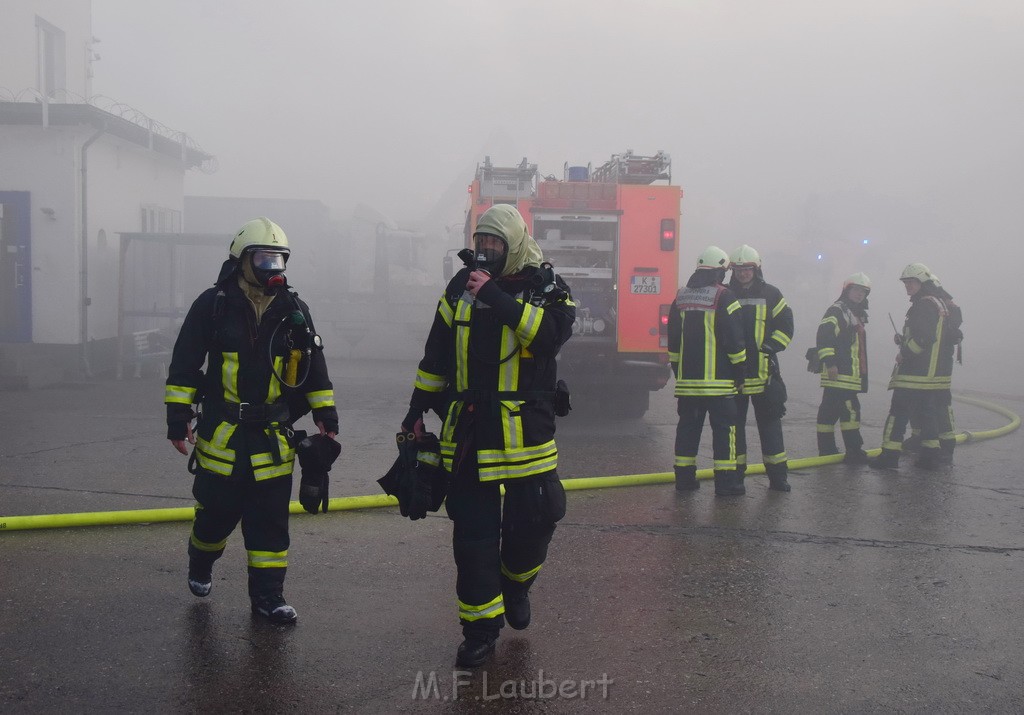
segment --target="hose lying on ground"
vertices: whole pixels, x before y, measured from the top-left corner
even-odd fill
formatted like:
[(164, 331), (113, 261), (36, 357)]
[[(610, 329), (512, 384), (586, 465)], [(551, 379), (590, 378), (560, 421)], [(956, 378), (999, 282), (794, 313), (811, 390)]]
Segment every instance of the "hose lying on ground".
[[(173, 508), (0, 517), (0, 532), (21, 530), (184, 521), (193, 520), (195, 507)], [(565, 490), (591, 489), (669, 483), (674, 482), (674, 472), (562, 479)], [(972, 397), (954, 396), (957, 401), (994, 412), (1010, 419), (1007, 424), (995, 429), (979, 431), (966, 431), (957, 435), (956, 442), (963, 443), (992, 439), (1009, 434), (1020, 427), (1020, 416), (999, 405)], [(394, 506), (398, 504), (396, 498), (382, 494), (377, 495), (338, 497), (329, 500), (328, 511), (337, 511)], [(789, 469), (794, 470), (842, 462), (843, 454), (801, 458), (788, 461)], [(746, 475), (764, 474), (764, 464), (748, 464)], [(293, 514), (306, 514), (300, 502), (291, 502), (288, 510)], [(702, 469), (697, 472), (698, 478), (707, 479), (713, 477), (713, 469)], [(871, 456), (877, 455), (881, 450), (877, 448), (866, 452)]]

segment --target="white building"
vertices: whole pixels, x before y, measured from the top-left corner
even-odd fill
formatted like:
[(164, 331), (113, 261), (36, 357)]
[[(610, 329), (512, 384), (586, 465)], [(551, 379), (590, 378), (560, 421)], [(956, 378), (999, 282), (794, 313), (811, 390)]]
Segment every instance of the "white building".
[(212, 171), (215, 162), (182, 132), (173, 131), (119, 104), (113, 112), (90, 101), (94, 38), (91, 26), (91, 3), (86, 0), (4, 0), (0, 36), (0, 386), (40, 384), (113, 369), (117, 362), (124, 292), (149, 282), (136, 274), (127, 282), (121, 274), (120, 233), (137, 232), (181, 233), (185, 171), (195, 168)]

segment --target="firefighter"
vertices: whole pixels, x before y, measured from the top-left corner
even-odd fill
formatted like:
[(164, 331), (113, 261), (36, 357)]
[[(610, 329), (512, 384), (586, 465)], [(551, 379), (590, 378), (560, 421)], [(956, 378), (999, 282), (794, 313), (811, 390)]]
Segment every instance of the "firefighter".
[(868, 371), (866, 334), (868, 295), (871, 289), (870, 279), (862, 271), (851, 275), (843, 282), (841, 296), (828, 308), (819, 324), (816, 336), (816, 358), (820, 362), (821, 384), (823, 392), (817, 416), (817, 443), (819, 455), (838, 454), (834, 431), (835, 423), (839, 422), (845, 449), (844, 463), (861, 464), (868, 462), (860, 430), (861, 411), (858, 394), (868, 392)]
[(670, 362), (676, 378), (674, 394), (678, 399), (677, 412), (679, 417), (675, 442), (675, 487), (678, 492), (691, 491), (700, 488), (696, 476), (696, 459), (705, 417), (709, 416), (713, 437), (715, 493), (718, 497), (745, 494), (742, 474), (737, 473), (736, 433), (737, 415), (736, 396), (743, 391), (746, 356), (740, 305), (732, 290), (722, 284), (730, 261), (727, 253), (716, 246), (710, 246), (699, 255), (696, 269), (685, 286), (679, 290), (670, 308), (668, 323), (668, 346)]
[[(899, 349), (893, 374), (889, 384), (892, 395), (889, 413), (883, 431), (881, 454), (871, 462), (872, 466), (883, 469), (898, 469), (905, 431), (910, 420), (920, 429), (921, 447), (916, 466), (933, 470), (944, 461), (939, 441), (940, 431), (948, 442), (954, 438), (951, 420), (948, 425), (942, 415), (951, 415), (949, 399), (954, 349), (954, 328), (946, 292), (935, 285), (935, 277), (924, 263), (912, 263), (905, 267), (900, 276), (910, 301), (902, 332), (895, 339)], [(947, 447), (951, 461), (952, 449)]]
[[(456, 663), (464, 668), (481, 665), (494, 652), (496, 639), (506, 620), (513, 629), (525, 629), (532, 619), (528, 594), (546, 557), (555, 526), (565, 513), (565, 495), (557, 473), (557, 449), (554, 439), (557, 390), (556, 355), (572, 333), (576, 310), (567, 285), (554, 273), (515, 207), (503, 204), (493, 206), (481, 215), (473, 233), (474, 257), (450, 281), (437, 307), (402, 430), (423, 434), (423, 413), (432, 408), (443, 420), (440, 443), (443, 467), (451, 477), (445, 508), (452, 522), (458, 611), (464, 639), (457, 649)], [(499, 490), (505, 485), (504, 510)]]
[(761, 259), (757, 251), (748, 245), (743, 245), (730, 256), (731, 279), (728, 287), (735, 293), (740, 305), (746, 349), (746, 372), (742, 392), (737, 397), (737, 473), (742, 481), (747, 465), (746, 434), (746, 421), (749, 403), (753, 404), (765, 471), (769, 479), (769, 489), (788, 492), (791, 488), (788, 482), (788, 464), (784, 444), (781, 419), (785, 411), (784, 402), (785, 397), (776, 355), (790, 345), (794, 330), (793, 312), (779, 289), (764, 280)]
[[(289, 438), (294, 421), (310, 410), (321, 434), (334, 438), (338, 430), (338, 416), (320, 340), (314, 330), (308, 307), (288, 287), (284, 272), (290, 253), (288, 240), (281, 227), (263, 216), (245, 223), (234, 237), (216, 284), (199, 295), (189, 310), (175, 343), (166, 386), (168, 438), (179, 452), (187, 454), (186, 443), (195, 445), (190, 462), (197, 508), (188, 545), (188, 587), (195, 596), (206, 597), (212, 589), (212, 565), (222, 555), (229, 536), (240, 521), (248, 557), (248, 589), (253, 613), (274, 623), (292, 623), (298, 618), (295, 609), (284, 601), (283, 591), (289, 548), (288, 517), (295, 452)], [(195, 433), (192, 428), (193, 404), (202, 404)]]

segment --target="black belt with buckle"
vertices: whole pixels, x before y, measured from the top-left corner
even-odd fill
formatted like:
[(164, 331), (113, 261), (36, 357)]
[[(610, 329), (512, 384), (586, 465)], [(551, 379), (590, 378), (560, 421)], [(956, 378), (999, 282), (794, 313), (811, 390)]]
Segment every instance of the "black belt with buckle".
[(205, 403), (203, 407), (218, 415), (224, 420), (233, 423), (282, 423), (288, 421), (290, 414), (287, 404), (283, 402), (253, 404), (245, 402), (239, 403), (227, 402)]

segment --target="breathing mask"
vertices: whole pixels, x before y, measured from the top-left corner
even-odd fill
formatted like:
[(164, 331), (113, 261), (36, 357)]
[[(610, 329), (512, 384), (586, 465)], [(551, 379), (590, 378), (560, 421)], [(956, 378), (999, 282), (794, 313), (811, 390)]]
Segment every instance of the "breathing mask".
[(249, 252), (250, 260), (247, 267), (251, 269), (252, 277), (250, 281), (264, 288), (268, 295), (280, 288), (284, 287), (287, 281), (284, 273), (287, 260), (287, 254), (281, 251), (262, 249), (256, 249)]
[(474, 259), (476, 268), (487, 272), (491, 275), (497, 277), (501, 275), (506, 262), (508, 251), (508, 245), (505, 239), (495, 235), (479, 233), (474, 235)]

